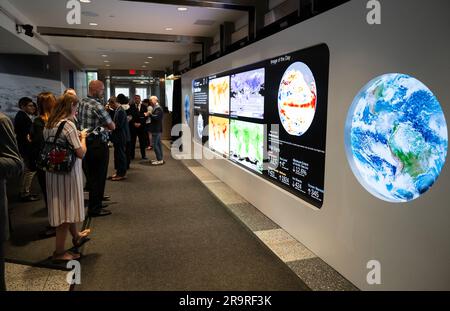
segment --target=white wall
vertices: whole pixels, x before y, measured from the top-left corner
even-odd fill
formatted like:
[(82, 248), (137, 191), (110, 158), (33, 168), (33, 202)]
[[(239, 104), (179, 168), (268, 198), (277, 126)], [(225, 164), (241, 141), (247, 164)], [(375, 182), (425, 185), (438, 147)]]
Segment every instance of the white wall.
[[(382, 25), (368, 25), (366, 21), (366, 0), (354, 0), (337, 8), (187, 73), (183, 77), (183, 97), (191, 92), (191, 80), (197, 78), (249, 64), (321, 43), (328, 44), (330, 51), (330, 76), (328, 110), (324, 206), (317, 210), (283, 190), (227, 161), (199, 161), (277, 223), (360, 288), (366, 290), (450, 290), (450, 207), (447, 199), (450, 182), (450, 172), (448, 162), (444, 167), (438, 180), (430, 190), (419, 198), (406, 204), (395, 204), (382, 201), (369, 194), (358, 182), (352, 172), (346, 158), (344, 142), (344, 126), (348, 110), (353, 99), (361, 88), (374, 77), (386, 73), (397, 72), (411, 75), (420, 80), (430, 88), (441, 103), (446, 119), (450, 120), (450, 90), (449, 85), (450, 61), (449, 18), (450, 4), (449, 0), (381, 0)], [(366, 281), (366, 263), (373, 258), (381, 262), (382, 284), (378, 286), (369, 286)]]

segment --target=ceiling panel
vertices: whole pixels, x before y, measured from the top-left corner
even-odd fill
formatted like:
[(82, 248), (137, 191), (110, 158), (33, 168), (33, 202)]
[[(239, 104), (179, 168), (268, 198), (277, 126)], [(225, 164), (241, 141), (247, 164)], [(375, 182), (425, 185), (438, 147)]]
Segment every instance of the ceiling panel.
[[(52, 44), (54, 50), (63, 49), (74, 57), (88, 68), (107, 68), (106, 64), (110, 64), (110, 68), (117, 69), (127, 69), (131, 68), (140, 69), (144, 64), (148, 69), (157, 70), (163, 70), (167, 67), (171, 67), (174, 60), (177, 60), (194, 51), (201, 51), (201, 46), (194, 44), (188, 44), (157, 42), (133, 41), (84, 38), (54, 37), (45, 37), (43, 38)], [(104, 63), (106, 59), (110, 63)], [(102, 55), (108, 55), (104, 58)], [(147, 57), (153, 57), (151, 60)]]
[[(213, 36), (218, 32), (220, 24), (226, 21), (234, 22), (247, 14), (246, 12), (213, 8), (193, 7), (188, 7), (188, 11), (178, 12), (177, 6), (151, 3), (133, 2), (114, 0), (93, 0), (88, 4), (82, 3), (82, 11), (86, 13), (81, 18), (82, 25), (68, 25), (66, 19), (67, 11), (66, 6), (67, 1), (61, 0), (11, 0), (10, 2), (38, 26), (75, 28), (135, 32), (197, 36)], [(194, 23), (199, 20), (208, 20), (213, 21), (212, 25), (199, 25)], [(95, 22), (99, 26), (90, 26), (89, 22)], [(166, 31), (167, 26), (174, 29), (171, 31)]]
[[(88, 29), (110, 31), (162, 34), (186, 36), (212, 37), (219, 32), (220, 24), (226, 21), (233, 22), (243, 18), (247, 13), (241, 11), (199, 7), (188, 7), (187, 11), (181, 12), (177, 10), (177, 6), (151, 3), (134, 2), (114, 0), (92, 0), (89, 4), (81, 3), (82, 11), (81, 25), (69, 25), (65, 19), (68, 12), (66, 0), (8, 0), (11, 4), (28, 17), (34, 26), (75, 29)], [(51, 46), (51, 50), (61, 50), (72, 56), (85, 67), (98, 68), (105, 68), (104, 60), (100, 55), (108, 54), (111, 68), (121, 69), (133, 67), (137, 69), (147, 61), (151, 63), (145, 65), (152, 70), (162, 70), (167, 67), (171, 67), (174, 61), (185, 57), (194, 51), (201, 51), (201, 46), (193, 44), (118, 40), (70, 37), (42, 36)], [(95, 22), (99, 26), (89, 26), (90, 22)], [(147, 55), (154, 56), (152, 60), (146, 59)], [(169, 26), (173, 31), (165, 30)]]

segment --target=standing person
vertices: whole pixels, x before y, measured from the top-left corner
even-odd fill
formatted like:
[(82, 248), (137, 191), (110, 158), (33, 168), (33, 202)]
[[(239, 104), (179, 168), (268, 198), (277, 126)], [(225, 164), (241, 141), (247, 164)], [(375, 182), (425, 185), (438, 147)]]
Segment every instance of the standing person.
[(20, 193), (21, 200), (26, 202), (39, 200), (37, 194), (31, 194), (32, 182), (36, 172), (32, 170), (31, 163), (31, 157), (32, 147), (30, 137), (33, 120), (36, 112), (36, 107), (31, 98), (24, 97), (19, 100), (18, 106), (21, 110), (16, 114), (14, 121), (14, 126), (16, 134), (19, 151), (25, 164), (25, 166)]
[[(32, 167), (36, 169), (36, 173), (40, 187), (42, 191), (47, 210), (48, 210), (48, 205), (46, 185), (46, 172), (36, 167), (36, 158), (39, 154), (42, 146), (44, 142), (43, 132), (46, 124), (53, 109), (56, 107), (57, 101), (54, 95), (50, 92), (43, 92), (38, 95), (37, 99), (37, 103), (39, 114), (39, 116), (34, 119), (31, 132), (32, 154)], [(48, 227), (41, 235), (44, 237), (49, 237), (55, 234), (55, 227)]]
[(78, 108), (78, 121), (82, 130), (87, 130), (89, 134), (87, 141), (87, 152), (85, 157), (85, 161), (87, 177), (87, 182), (89, 185), (89, 207), (88, 205), (89, 216), (94, 217), (111, 215), (110, 211), (103, 209), (102, 202), (104, 195), (105, 186), (107, 175), (109, 157), (108, 138), (108, 134), (107, 130), (115, 130), (115, 125), (108, 113), (100, 102), (104, 95), (104, 83), (98, 80), (90, 81), (88, 97), (82, 100)]
[(131, 123), (132, 119), (129, 101), (128, 96), (127, 98), (124, 94), (120, 94), (117, 96), (117, 100), (126, 113), (127, 118), (128, 134), (128, 139), (126, 143), (126, 150), (127, 166), (127, 170), (130, 169), (131, 159)]
[[(152, 146), (153, 145), (152, 140), (152, 134), (150, 130), (151, 123), (151, 119), (149, 116), (146, 121), (146, 130), (148, 138), (147, 143), (148, 141), (148, 146), (147, 150), (149, 150), (149, 151), (153, 149)], [(150, 99), (147, 99), (142, 102), (145, 102), (147, 106), (147, 115), (151, 115), (153, 111), (153, 108), (150, 103)]]
[(115, 130), (112, 132), (111, 139), (114, 145), (114, 161), (116, 172), (111, 178), (112, 181), (120, 181), (126, 179), (126, 175), (128, 163), (127, 159), (126, 150), (126, 146), (130, 139), (130, 135), (128, 122), (126, 113), (119, 102), (114, 96), (109, 99), (108, 103), (111, 110), (110, 111), (111, 117), (114, 122), (116, 126)]
[(159, 99), (155, 96), (150, 97), (150, 104), (153, 109), (153, 113), (147, 113), (147, 116), (151, 117), (152, 121), (150, 125), (150, 130), (152, 134), (153, 146), (154, 152), (155, 150), (156, 160), (152, 161), (152, 165), (164, 165), (163, 156), (163, 151), (161, 143), (162, 128), (163, 120), (164, 113), (162, 108), (159, 104)]
[(77, 229), (77, 223), (83, 222), (85, 217), (83, 186), (82, 165), (82, 159), (86, 152), (86, 141), (87, 131), (85, 130), (79, 133), (75, 125), (70, 119), (73, 118), (77, 108), (78, 98), (72, 94), (67, 94), (59, 99), (57, 105), (50, 114), (48, 121), (43, 132), (43, 136), (46, 141), (53, 140), (57, 133), (60, 126), (62, 126), (62, 131), (57, 140), (58, 143), (63, 144), (67, 143), (71, 145), (75, 153), (77, 158), (71, 172), (67, 173), (58, 173), (46, 172), (46, 180), (48, 204), (49, 220), (51, 226), (56, 228), (56, 241), (55, 250), (53, 254), (53, 260), (58, 261), (67, 261), (79, 259), (80, 255), (65, 250), (65, 242), (68, 230), (71, 233), (73, 246), (78, 247), (87, 240), (90, 230), (85, 230), (80, 233)]
[(133, 104), (130, 107), (130, 112), (132, 117), (131, 126), (131, 159), (135, 159), (135, 153), (136, 143), (137, 137), (139, 140), (140, 150), (142, 159), (145, 160), (147, 159), (146, 154), (146, 137), (147, 133), (145, 127), (146, 129), (146, 119), (147, 107), (141, 102), (141, 98), (139, 95), (135, 95)]
[(55, 96), (50, 92), (43, 92), (38, 95), (37, 100), (37, 104), (39, 113), (38, 117), (34, 119), (32, 126), (31, 132), (31, 136), (32, 164), (31, 166), (36, 169), (36, 173), (44, 198), (45, 204), (47, 205), (46, 189), (45, 172), (37, 168), (36, 167), (36, 157), (39, 153), (42, 146), (44, 142), (43, 133), (44, 129), (49, 117), (57, 102)]
[(23, 168), (23, 163), (20, 156), (14, 131), (12, 122), (7, 116), (0, 112), (0, 291), (6, 291), (5, 276), (4, 240), (7, 240), (9, 234), (8, 217), (8, 210), (6, 184), (6, 179), (19, 176), (22, 172)]

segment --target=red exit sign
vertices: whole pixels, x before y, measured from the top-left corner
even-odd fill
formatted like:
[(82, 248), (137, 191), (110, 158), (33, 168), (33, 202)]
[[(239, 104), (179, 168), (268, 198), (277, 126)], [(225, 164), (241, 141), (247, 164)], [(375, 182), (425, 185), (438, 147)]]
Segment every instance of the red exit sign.
[(136, 70), (129, 70), (129, 74), (131, 75), (135, 75), (136, 74)]

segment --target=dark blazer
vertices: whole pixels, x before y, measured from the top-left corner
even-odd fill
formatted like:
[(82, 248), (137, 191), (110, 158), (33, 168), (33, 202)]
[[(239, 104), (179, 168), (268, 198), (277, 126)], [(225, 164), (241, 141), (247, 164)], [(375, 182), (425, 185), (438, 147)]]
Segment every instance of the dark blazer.
[(149, 130), (150, 132), (155, 134), (160, 133), (162, 133), (163, 129), (163, 121), (164, 113), (162, 107), (158, 105), (154, 107), (151, 117), (152, 122), (151, 122), (149, 126)]
[(6, 179), (19, 176), (23, 170), (23, 163), (20, 157), (15, 136), (12, 123), (9, 118), (0, 112), (0, 243), (7, 239), (9, 231), (8, 224), (8, 212), (6, 196)]
[(31, 132), (32, 125), (33, 121), (24, 111), (20, 110), (16, 115), (14, 121), (14, 125), (19, 151), (22, 157), (27, 161), (31, 155), (32, 149), (31, 143), (28, 141), (27, 137)]
[[(139, 111), (137, 105), (134, 103), (130, 105), (130, 113), (132, 117), (131, 124), (131, 128), (133, 128), (137, 130), (145, 130), (146, 126), (147, 117), (143, 114), (148, 112), (148, 109), (146, 105), (142, 104), (141, 105), (140, 109)], [(137, 128), (134, 127), (134, 123), (140, 123), (141, 127), (137, 129)]]
[(116, 128), (111, 134), (111, 141), (115, 144), (120, 143), (125, 145), (125, 144), (131, 140), (130, 131), (130, 130), (127, 119), (127, 114), (123, 108), (119, 107), (118, 109), (114, 110), (109, 110), (110, 115), (116, 126)]
[(36, 161), (39, 154), (42, 146), (44, 142), (43, 132), (45, 127), (45, 123), (43, 119), (41, 117), (37, 117), (34, 121), (32, 125), (31, 134), (31, 149), (30, 166), (31, 170), (35, 170), (36, 168)]

